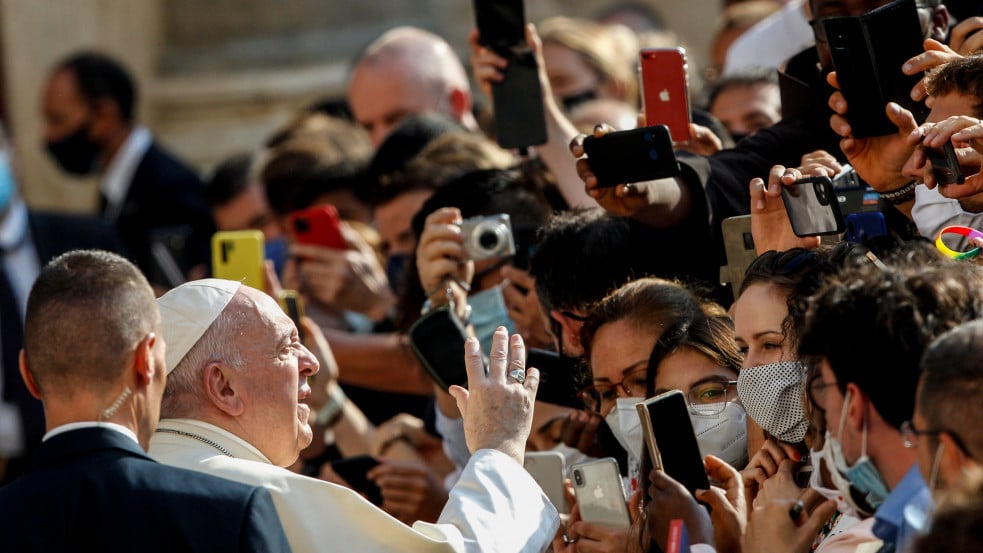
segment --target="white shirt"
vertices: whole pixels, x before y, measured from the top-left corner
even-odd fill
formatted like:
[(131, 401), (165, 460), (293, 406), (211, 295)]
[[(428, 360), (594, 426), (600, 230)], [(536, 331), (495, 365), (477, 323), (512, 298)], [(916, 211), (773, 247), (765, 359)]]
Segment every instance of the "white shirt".
[(117, 219), (127, 194), (137, 167), (152, 143), (152, 135), (146, 127), (140, 126), (134, 128), (108, 166), (103, 178), (101, 189), (103, 195), (107, 201), (104, 217), (113, 220)]
[(728, 49), (723, 74), (727, 76), (754, 68), (776, 69), (782, 67), (786, 60), (815, 44), (814, 34), (803, 9), (806, 0), (794, 0), (789, 2), (779, 10), (753, 26), (735, 40)]
[(138, 438), (132, 430), (119, 424), (110, 422), (88, 421), (76, 422), (61, 425), (50, 430), (43, 436), (42, 441), (46, 441), (54, 436), (76, 430), (87, 428), (104, 428), (115, 431), (133, 440), (139, 446)]

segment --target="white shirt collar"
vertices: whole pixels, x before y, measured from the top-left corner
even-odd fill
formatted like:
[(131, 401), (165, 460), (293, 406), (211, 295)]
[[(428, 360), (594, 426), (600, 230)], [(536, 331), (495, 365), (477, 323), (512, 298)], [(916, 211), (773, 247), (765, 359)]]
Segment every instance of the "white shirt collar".
[(87, 428), (106, 428), (120, 433), (130, 438), (139, 446), (139, 442), (135, 433), (130, 429), (117, 423), (92, 421), (83, 421), (64, 424), (52, 429), (43, 436), (42, 441), (45, 441), (55, 436), (71, 431)]
[(104, 175), (101, 188), (103, 194), (107, 202), (105, 217), (114, 220), (118, 217), (120, 210), (128, 192), (132, 179), (137, 167), (152, 143), (152, 135), (146, 127), (140, 126), (134, 128), (110, 163)]

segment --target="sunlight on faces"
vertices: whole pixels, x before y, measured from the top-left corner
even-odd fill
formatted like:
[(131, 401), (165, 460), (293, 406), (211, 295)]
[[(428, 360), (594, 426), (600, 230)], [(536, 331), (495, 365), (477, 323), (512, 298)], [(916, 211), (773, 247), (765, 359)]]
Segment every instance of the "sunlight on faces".
[[(655, 333), (641, 328), (633, 321), (623, 319), (601, 325), (595, 333), (590, 361), (593, 379), (595, 386), (609, 387), (613, 384), (619, 384), (627, 377), (623, 385), (641, 392), (635, 392), (632, 397), (644, 398), (646, 370), (647, 364), (658, 337)], [(622, 386), (615, 386), (610, 393), (601, 393), (601, 415), (607, 415), (620, 397), (627, 397)]]
[(600, 92), (601, 84), (599, 75), (585, 60), (581, 54), (563, 45), (553, 42), (544, 42), (542, 50), (544, 64), (553, 93), (560, 98), (574, 96), (592, 90), (598, 92), (598, 97), (605, 97)]
[(66, 70), (59, 70), (50, 76), (42, 93), (41, 108), (45, 123), (43, 137), (46, 142), (54, 141), (67, 137), (86, 123), (91, 115), (90, 107), (80, 95), (74, 74)]
[(411, 254), (415, 251), (416, 243), (412, 228), (412, 219), (431, 195), (433, 191), (425, 190), (417, 190), (401, 194), (390, 201), (376, 207), (374, 211), (375, 226), (380, 236), (383, 254), (387, 256), (398, 254)]
[(359, 65), (353, 73), (348, 91), (348, 98), (355, 119), (369, 134), (373, 147), (378, 147), (401, 120), (409, 115), (436, 110), (441, 112), (440, 107), (446, 103), (442, 95), (407, 72), (412, 69), (398, 64), (384, 63), (375, 65)]
[(788, 314), (785, 296), (773, 285), (765, 283), (757, 283), (747, 288), (735, 302), (733, 312), (736, 337), (738, 344), (745, 356), (743, 367), (748, 368), (782, 361), (795, 359), (795, 352), (789, 351), (791, 347), (784, 338), (783, 323)]
[[(692, 389), (697, 386), (709, 382), (719, 382), (736, 380), (737, 376), (735, 372), (722, 367), (706, 355), (689, 347), (676, 350), (664, 358), (658, 366), (654, 384), (656, 395), (671, 390), (682, 390), (688, 397), (688, 401), (695, 399), (689, 396)], [(701, 403), (711, 403), (724, 401), (724, 396), (701, 397)], [(736, 388), (732, 395), (736, 398)]]
[(710, 113), (719, 120), (730, 133), (736, 135), (751, 135), (761, 129), (770, 127), (781, 119), (781, 104), (778, 85), (772, 84), (760, 83), (748, 86), (733, 86), (719, 93), (710, 107)]
[(311, 411), (309, 406), (304, 402), (312, 393), (306, 379), (319, 371), (318, 360), (300, 342), (298, 331), (291, 320), (271, 297), (257, 290), (244, 286), (239, 290), (253, 304), (247, 315), (255, 322), (245, 325), (241, 339), (246, 366), (239, 370), (234, 377), (238, 381), (246, 410), (241, 419), (244, 429), (249, 435), (248, 441), (278, 466), (288, 466), (296, 460), (300, 452), (312, 442), (313, 434), (309, 422)]

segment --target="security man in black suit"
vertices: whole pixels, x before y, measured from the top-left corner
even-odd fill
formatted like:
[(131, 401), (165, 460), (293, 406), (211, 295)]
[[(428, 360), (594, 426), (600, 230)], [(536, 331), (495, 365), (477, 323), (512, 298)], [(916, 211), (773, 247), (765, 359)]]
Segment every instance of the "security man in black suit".
[(166, 381), (164, 338), (161, 333), (161, 320), (152, 288), (136, 266), (120, 256), (100, 250), (75, 250), (51, 260), (36, 279), (28, 300), (23, 351), (20, 357), (20, 372), (30, 392), (43, 401), (47, 432), (25, 475), (0, 489), (0, 549), (7, 551), (120, 551), (200, 552), (290, 551), (283, 530), (267, 490), (160, 464), (144, 454), (155, 429)]
[(156, 143), (148, 129), (133, 123), (137, 91), (133, 79), (122, 65), (104, 54), (86, 51), (72, 55), (58, 63), (49, 75), (42, 97), (42, 109), (45, 123), (44, 138), (46, 150), (65, 172), (77, 175), (99, 173), (101, 180), (101, 215), (115, 223), (128, 248), (130, 256), (159, 291), (165, 291), (190, 277), (199, 278), (207, 275), (210, 255), (209, 243), (214, 226), (209, 209), (202, 195), (203, 184), (198, 174)]

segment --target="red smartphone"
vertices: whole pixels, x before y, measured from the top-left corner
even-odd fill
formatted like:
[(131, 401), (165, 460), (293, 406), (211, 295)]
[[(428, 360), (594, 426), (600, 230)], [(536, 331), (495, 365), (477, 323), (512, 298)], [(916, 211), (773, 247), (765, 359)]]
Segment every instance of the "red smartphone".
[(347, 244), (342, 234), (340, 218), (335, 207), (331, 205), (319, 205), (292, 212), (289, 216), (290, 231), (296, 242), (304, 244), (313, 244), (340, 250), (347, 250)]
[(678, 47), (673, 48), (646, 48), (639, 51), (639, 66), (642, 100), (647, 126), (660, 125), (668, 126), (674, 144), (690, 142), (690, 127), (691, 117), (688, 86), (687, 63), (685, 49)]

